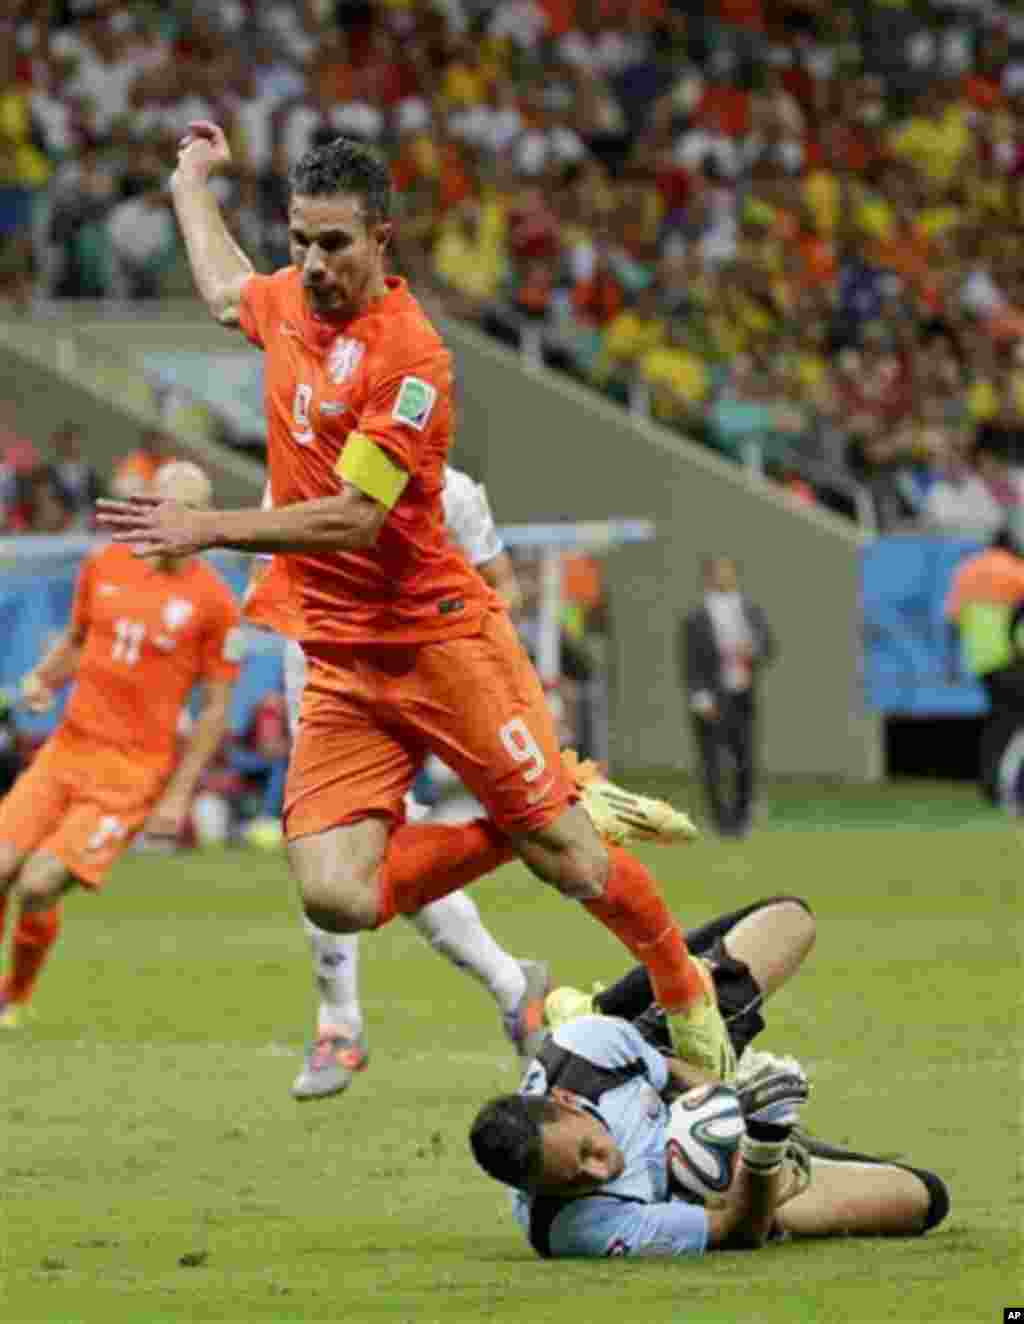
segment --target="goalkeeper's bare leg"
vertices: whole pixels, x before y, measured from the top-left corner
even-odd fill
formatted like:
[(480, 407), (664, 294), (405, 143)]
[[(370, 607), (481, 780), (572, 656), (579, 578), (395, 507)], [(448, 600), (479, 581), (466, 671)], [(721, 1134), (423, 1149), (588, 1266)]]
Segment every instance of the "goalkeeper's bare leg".
[[(739, 1054), (764, 1026), (759, 1005), (795, 974), (815, 944), (815, 922), (807, 902), (795, 897), (772, 897), (728, 913), (685, 934), (692, 955), (710, 962), (720, 1006)], [(566, 988), (556, 988), (546, 1001), (546, 1017), (552, 1027), (576, 1016), (593, 1013), (618, 1016), (633, 1021), (644, 1018), (644, 1030), (664, 1048), (668, 1049), (667, 1028), (659, 1022), (654, 991), (645, 969), (639, 965), (610, 987), (593, 995)]]
[(811, 1184), (777, 1211), (777, 1223), (793, 1237), (818, 1238), (841, 1236), (899, 1236), (916, 1235), (929, 1230), (943, 1220), (949, 1208), (949, 1198), (943, 1181), (930, 1172), (876, 1160), (865, 1162), (811, 1158)]

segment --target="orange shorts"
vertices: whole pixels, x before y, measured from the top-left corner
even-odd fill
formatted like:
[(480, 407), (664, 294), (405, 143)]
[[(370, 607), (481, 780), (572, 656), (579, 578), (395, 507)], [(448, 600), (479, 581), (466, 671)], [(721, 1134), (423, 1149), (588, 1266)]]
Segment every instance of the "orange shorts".
[(505, 611), (489, 611), (476, 635), (428, 644), (364, 646), (318, 644), (307, 646), (308, 674), (285, 795), (285, 827), (292, 840), (379, 814), (400, 823), (404, 817), (404, 799), (427, 753), (432, 751), (458, 775), (501, 830), (510, 836), (541, 828), (559, 817), (575, 794), (563, 766), (553, 719), (537, 675)]
[(103, 749), (59, 731), (45, 745), (0, 804), (0, 840), (27, 854), (42, 851), (58, 857), (77, 880), (92, 889), (100, 886), (110, 868), (144, 824), (159, 799), (167, 779), (166, 773), (117, 750)]

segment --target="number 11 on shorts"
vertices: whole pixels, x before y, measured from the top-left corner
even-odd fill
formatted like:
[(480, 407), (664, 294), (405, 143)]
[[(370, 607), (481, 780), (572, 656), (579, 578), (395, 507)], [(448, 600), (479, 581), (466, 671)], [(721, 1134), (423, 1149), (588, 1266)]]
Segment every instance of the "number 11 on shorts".
[(524, 765), (522, 774), (526, 783), (533, 783), (542, 775), (546, 767), (546, 761), (543, 753), (522, 718), (514, 718), (502, 725), (499, 729), (498, 733), (504, 748), (516, 764)]

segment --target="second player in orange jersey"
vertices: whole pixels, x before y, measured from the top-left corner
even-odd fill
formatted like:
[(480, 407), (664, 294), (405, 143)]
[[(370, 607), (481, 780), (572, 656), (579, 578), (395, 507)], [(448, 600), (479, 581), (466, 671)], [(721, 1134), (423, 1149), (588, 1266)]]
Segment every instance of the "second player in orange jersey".
[[(440, 337), (403, 281), (385, 273), (392, 226), (388, 168), (366, 146), (343, 138), (309, 151), (294, 170), (288, 217), (292, 265), (268, 277), (257, 274), (226, 228), (208, 178), (231, 158), (223, 131), (205, 121), (188, 127), (170, 187), (196, 283), (215, 318), (239, 329), (264, 350), (272, 509), (198, 512), (144, 498), (101, 504), (100, 520), (119, 537), (155, 554), (183, 554), (218, 545), (287, 557), (289, 606), (310, 667), (286, 794), (285, 829), (306, 912), (319, 927), (343, 933), (379, 926), (398, 913), (410, 913), (485, 874), (516, 852), (533, 872), (582, 904), (645, 964), (674, 1028), (678, 1052), (717, 1075), (732, 1072), (732, 1052), (706, 972), (689, 957), (683, 934), (644, 865), (618, 847), (606, 847), (573, 792), (541, 685), (499, 601), (451, 544), (444, 530), (441, 493), (453, 422), (451, 361)], [(423, 757), (430, 750), (454, 768), (489, 816), (466, 825), (404, 824), (403, 801)]]
[[(14, 937), (13, 970), (0, 989), (0, 1013), (12, 1024), (29, 995), (59, 928), (59, 897), (71, 886), (98, 890), (111, 866), (145, 825), (153, 835), (176, 836), (203, 767), (219, 745), (226, 726), (232, 685), (238, 673), (241, 647), (240, 613), (228, 586), (208, 564), (193, 558), (141, 559), (126, 547), (112, 543), (87, 559), (79, 575), (70, 623), (22, 685), (27, 704), (43, 712), (66, 681), (76, 682), (59, 726), (0, 805), (0, 923), (8, 890), (15, 885), (22, 906)], [(209, 480), (194, 464), (172, 462), (159, 471), (156, 490), (190, 505), (208, 503)], [(197, 682), (205, 686), (205, 703), (182, 757), (178, 758), (177, 731), (182, 709)]]

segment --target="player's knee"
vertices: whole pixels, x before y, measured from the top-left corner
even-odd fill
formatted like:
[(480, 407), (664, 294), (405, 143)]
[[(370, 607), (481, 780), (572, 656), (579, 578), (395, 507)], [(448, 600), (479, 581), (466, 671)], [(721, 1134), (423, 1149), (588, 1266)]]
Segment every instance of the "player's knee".
[(563, 895), (578, 901), (596, 900), (604, 895), (610, 873), (610, 863), (607, 850), (596, 836), (594, 843), (572, 849), (565, 857), (560, 881), (556, 884)]
[(335, 882), (311, 881), (302, 884), (302, 902), (305, 914), (312, 923), (326, 932), (343, 934), (358, 932), (375, 927), (378, 919), (378, 900), (375, 887), (365, 884), (339, 884)]
[(909, 1167), (905, 1169), (916, 1178), (919, 1186), (918, 1199), (914, 1230), (920, 1234), (927, 1232), (941, 1223), (946, 1217), (950, 1209), (950, 1199), (948, 1188), (938, 1175), (928, 1170)]
[(796, 897), (779, 897), (773, 904), (773, 909), (785, 920), (787, 933), (794, 946), (799, 947), (804, 957), (812, 949), (816, 940), (816, 923), (813, 913), (806, 902)]
[(24, 853), (12, 844), (7, 842), (0, 842), (0, 893), (5, 892), (16, 879), (24, 858)]
[(535, 875), (551, 885), (565, 897), (579, 901), (597, 900), (603, 895), (609, 874), (607, 853), (602, 849), (592, 851), (582, 848), (571, 847), (560, 851), (546, 853), (539, 859), (534, 859), (524, 852), (523, 858)]
[(52, 855), (32, 855), (22, 864), (18, 879), (18, 890), (23, 910), (34, 911), (48, 909), (59, 900), (68, 883), (68, 874), (65, 866)]
[(610, 861), (607, 849), (586, 814), (575, 805), (554, 823), (517, 840), (517, 848), (523, 860), (535, 875), (553, 886), (564, 896), (578, 901), (595, 900), (603, 895), (610, 872)]

